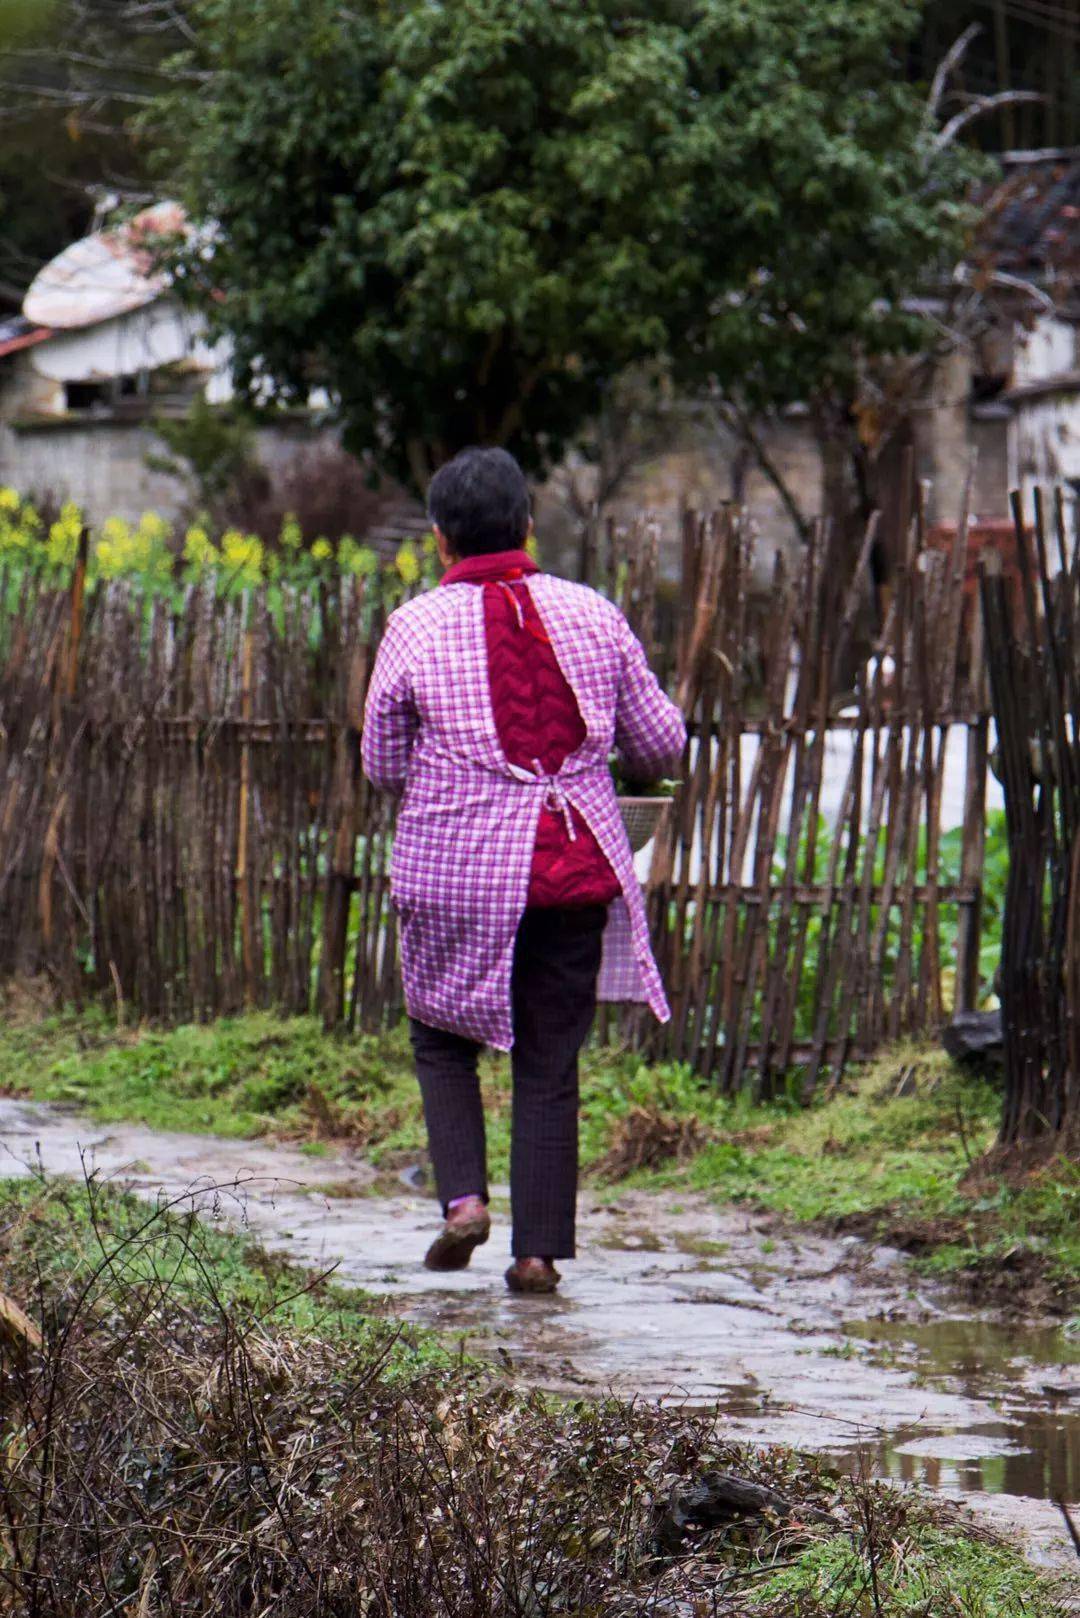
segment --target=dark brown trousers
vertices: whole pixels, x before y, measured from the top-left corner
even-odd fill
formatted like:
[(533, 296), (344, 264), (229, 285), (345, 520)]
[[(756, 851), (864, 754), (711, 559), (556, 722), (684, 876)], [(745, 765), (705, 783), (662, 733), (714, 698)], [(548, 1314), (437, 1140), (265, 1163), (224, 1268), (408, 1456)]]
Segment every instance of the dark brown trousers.
[[(574, 1257), (578, 1153), (578, 1055), (593, 1022), (606, 906), (526, 910), (516, 937), (512, 979), (514, 1041), (511, 1056), (513, 1086), (511, 1188), (514, 1257)], [(438, 1194), (444, 1209), (452, 1199), (472, 1193), (488, 1197), (485, 1131), (478, 1073), (479, 1043), (414, 1021), (410, 1025)]]

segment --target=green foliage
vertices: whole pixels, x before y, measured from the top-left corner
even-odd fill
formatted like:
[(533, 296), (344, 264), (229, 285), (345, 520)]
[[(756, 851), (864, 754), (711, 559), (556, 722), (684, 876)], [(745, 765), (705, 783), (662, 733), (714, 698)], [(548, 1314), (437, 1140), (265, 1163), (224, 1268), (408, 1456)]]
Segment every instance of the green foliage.
[(345, 1123), (364, 1106), (392, 1113), (414, 1089), (405, 1037), (327, 1037), (313, 1018), (280, 1019), (265, 1013), (166, 1030), (144, 1029), (127, 1035), (110, 1028), (101, 1012), (24, 1021), (13, 1019), (1, 1037), (0, 1082), (11, 1084), (20, 1064), (34, 1069), (34, 1094), (88, 1109), (105, 1122), (132, 1117), (151, 1126), (247, 1138), (272, 1129), (302, 1133), (309, 1127), (304, 1105), (314, 1086), (335, 1104)]
[[(1009, 861), (1007, 830), (1004, 810), (994, 810), (986, 815), (979, 959), (979, 1002), (984, 1005), (996, 1003), (995, 981), (1001, 959), (1004, 905)], [(795, 1029), (797, 1039), (814, 1036), (822, 947), (828, 945), (832, 918), (825, 919), (816, 908), (807, 920)], [(823, 816), (819, 818), (811, 840), (809, 826), (802, 829), (795, 861), (797, 880), (810, 885), (827, 885), (834, 857), (836, 871), (843, 873), (847, 857), (846, 845), (837, 858), (834, 832)], [(943, 1003), (950, 1005), (954, 993), (953, 970), (959, 934), (960, 914), (956, 903), (942, 903), (937, 906), (938, 929), (937, 942)], [(936, 875), (939, 886), (960, 886), (964, 830), (958, 826), (942, 833), (938, 841)], [(893, 908), (886, 920), (882, 942), (883, 982), (888, 990), (899, 951), (901, 925), (899, 909)], [(867, 860), (872, 859), (871, 880), (876, 888), (885, 882), (884, 835), (872, 852), (861, 834), (854, 854), (859, 883)], [(926, 827), (920, 827), (911, 872), (918, 885), (928, 884), (930, 876)], [(773, 878), (778, 891), (786, 875), (788, 840), (780, 836), (774, 849)], [(928, 942), (923, 909), (916, 908), (912, 947), (917, 962)], [(779, 893), (768, 919), (770, 954), (777, 948)], [(870, 936), (881, 926), (880, 906), (874, 902), (868, 906)], [(760, 1022), (754, 1028), (760, 1036)]]
[(800, 1222), (847, 1218), (898, 1242), (914, 1238), (928, 1269), (951, 1272), (975, 1269), (991, 1274), (1005, 1262), (1028, 1261), (1030, 1274), (1046, 1276), (1064, 1299), (1080, 1292), (1080, 1169), (1063, 1154), (1015, 1182), (997, 1179), (991, 1191), (968, 1178), (973, 1164), (996, 1143), (1001, 1097), (993, 1087), (964, 1073), (939, 1052), (899, 1046), (865, 1069), (853, 1069), (836, 1097), (804, 1107), (791, 1098), (757, 1104), (746, 1094), (724, 1099), (681, 1064), (651, 1069), (638, 1061), (598, 1053), (584, 1088), (582, 1139), (585, 1160), (598, 1161), (616, 1123), (637, 1107), (658, 1107), (682, 1117), (695, 1116), (711, 1139), (690, 1161), (634, 1176), (632, 1182), (657, 1187), (687, 1186), (716, 1198), (766, 1208)]
[(871, 1573), (860, 1539), (836, 1536), (816, 1542), (803, 1549), (786, 1568), (759, 1582), (746, 1612), (776, 1612), (786, 1600), (790, 1612), (888, 1613), (896, 1618), (925, 1618), (931, 1613), (955, 1612), (959, 1618), (1053, 1618), (1061, 1611), (1049, 1587), (1041, 1588), (1030, 1567), (1005, 1546), (964, 1532), (958, 1526), (935, 1525), (929, 1512), (901, 1542), (894, 1538), (886, 1544)]
[(617, 754), (611, 754), (609, 762), (616, 792), (621, 795), (643, 797), (674, 798), (682, 782), (674, 778), (665, 778), (652, 782), (639, 782), (622, 772)]
[(154, 431), (165, 446), (167, 453), (147, 456), (147, 463), (153, 469), (166, 472), (188, 483), (200, 509), (212, 509), (251, 467), (254, 459), (255, 438), (253, 425), (244, 413), (235, 409), (214, 406), (201, 394), (196, 396), (185, 417), (158, 417), (154, 423)]
[(0, 0), (0, 49), (6, 50), (20, 47), (40, 36), (55, 22), (59, 9), (59, 0)]
[(4, 116), (0, 131), (0, 305), (18, 309), (25, 289), (40, 266), (93, 227), (96, 198), (117, 190), (145, 197), (149, 182), (147, 145), (136, 134), (130, 114), (161, 88), (163, 64), (189, 35), (182, 15), (184, 4), (141, 6), (110, 0), (0, 0), (0, 67), (4, 83)]
[(6, 1288), (27, 1295), (62, 1283), (76, 1292), (97, 1278), (105, 1296), (155, 1284), (168, 1292), (172, 1301), (204, 1315), (231, 1310), (297, 1336), (310, 1334), (376, 1350), (392, 1346), (393, 1360), (401, 1371), (449, 1364), (449, 1356), (434, 1337), (415, 1328), (402, 1332), (379, 1321), (367, 1294), (304, 1270), (286, 1258), (269, 1255), (243, 1236), (199, 1220), (188, 1206), (157, 1207), (108, 1185), (84, 1184), (57, 1179), (0, 1182), (0, 1229)]
[(925, 340), (925, 325), (903, 308), (906, 295), (960, 250), (968, 218), (962, 199), (973, 160), (954, 147), (935, 149), (920, 91), (904, 81), (901, 59), (920, 12), (909, 0), (757, 0), (649, 0), (552, 4), (547, 0), (395, 0), (377, 7), (343, 7), (331, 0), (198, 0), (196, 64), (209, 75), (199, 96), (165, 94), (151, 122), (192, 213), (215, 227), (177, 267), (181, 282), (233, 339), (240, 386), (287, 402), (305, 398), (313, 382), (327, 386), (347, 425), (350, 450), (372, 452), (390, 472), (422, 483), (434, 463), (469, 441), (503, 442), (534, 470), (559, 457), (626, 366), (663, 359), (677, 388), (737, 384), (749, 407), (780, 403), (850, 379), (861, 353), (894, 353)]

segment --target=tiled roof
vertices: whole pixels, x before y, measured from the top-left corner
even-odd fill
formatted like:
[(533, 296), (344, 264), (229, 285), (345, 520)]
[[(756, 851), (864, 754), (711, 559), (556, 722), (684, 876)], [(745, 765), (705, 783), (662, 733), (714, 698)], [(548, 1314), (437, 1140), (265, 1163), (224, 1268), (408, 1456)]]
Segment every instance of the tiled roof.
[(42, 341), (53, 335), (51, 328), (34, 324), (23, 315), (19, 314), (0, 320), (0, 358)]
[(1080, 272), (1080, 148), (1003, 154), (1003, 177), (986, 188), (980, 199), (987, 213), (979, 231), (979, 256), (985, 254), (996, 267), (1027, 279), (1041, 282), (1075, 278)]

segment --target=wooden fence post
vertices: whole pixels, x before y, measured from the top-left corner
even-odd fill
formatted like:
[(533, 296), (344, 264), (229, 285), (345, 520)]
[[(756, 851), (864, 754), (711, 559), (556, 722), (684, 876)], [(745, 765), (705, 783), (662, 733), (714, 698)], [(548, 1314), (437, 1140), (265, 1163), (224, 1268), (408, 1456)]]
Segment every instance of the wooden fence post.
[(989, 722), (985, 692), (986, 681), (982, 612), (977, 611), (973, 626), (970, 686), (974, 711), (967, 728), (964, 811), (961, 838), (961, 865), (959, 876), (961, 889), (973, 896), (959, 904), (954, 1012), (975, 1011), (978, 1000), (984, 881)]
[[(349, 912), (353, 892), (361, 781), (360, 720), (368, 669), (367, 651), (357, 636), (350, 664), (346, 696), (347, 712), (338, 737), (333, 800), (331, 810), (332, 845), (323, 921), (323, 934), (318, 983), (318, 1000), (324, 1026), (328, 1030), (340, 1025), (344, 1015), (344, 994)], [(364, 583), (359, 577), (354, 584), (357, 621), (363, 601)]]
[[(84, 525), (80, 532), (70, 595), (69, 614), (60, 656), (54, 669), (52, 715), (47, 776), (50, 789), (57, 794), (46, 826), (38, 884), (38, 912), (43, 946), (47, 949), (53, 942), (53, 883), (60, 855), (63, 832), (70, 796), (70, 775), (61, 762), (69, 744), (65, 722), (66, 708), (76, 694), (80, 649), (85, 613), (85, 588), (89, 549), (89, 529)], [(79, 987), (77, 977), (72, 977), (77, 996)]]
[(253, 667), (254, 649), (254, 632), (252, 627), (250, 598), (246, 598), (244, 606), (241, 678), (241, 717), (242, 721), (239, 814), (236, 872), (243, 958), (244, 1002), (247, 1009), (254, 1008), (257, 998), (256, 913), (260, 897), (253, 889), (251, 878), (250, 822), (252, 785), (252, 723), (254, 711)]
[(592, 585), (596, 582), (595, 578), (599, 532), (599, 507), (594, 503), (588, 515), (582, 523), (579, 541), (579, 577), (581, 582), (587, 585)]
[(71, 700), (76, 694), (80, 650), (85, 619), (85, 594), (88, 563), (90, 530), (84, 525), (80, 532), (71, 590), (71, 605), (68, 643), (62, 681), (64, 699)]

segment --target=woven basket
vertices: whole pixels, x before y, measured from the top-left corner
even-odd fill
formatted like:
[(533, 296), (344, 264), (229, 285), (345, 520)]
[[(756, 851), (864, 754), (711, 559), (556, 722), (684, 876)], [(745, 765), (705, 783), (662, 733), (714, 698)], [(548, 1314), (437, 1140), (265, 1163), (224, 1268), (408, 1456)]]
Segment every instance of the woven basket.
[(618, 801), (623, 823), (632, 850), (637, 853), (650, 842), (658, 830), (671, 802), (670, 798), (653, 796), (620, 796)]

